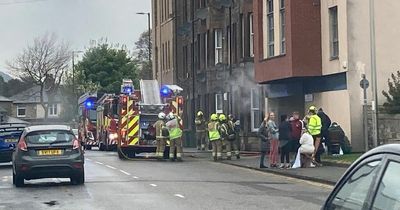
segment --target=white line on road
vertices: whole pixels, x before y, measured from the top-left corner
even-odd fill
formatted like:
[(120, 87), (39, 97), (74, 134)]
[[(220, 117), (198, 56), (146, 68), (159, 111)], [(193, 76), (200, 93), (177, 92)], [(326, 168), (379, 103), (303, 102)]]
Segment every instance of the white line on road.
[(157, 186), (156, 184), (150, 184), (150, 186), (154, 187), (158, 187)]
[(174, 196), (181, 198), (185, 198), (183, 195), (179, 194), (175, 194)]
[(123, 170), (118, 170), (123, 173), (125, 173), (123, 174), (130, 176), (128, 175), (132, 175), (131, 174)]
[(103, 163), (96, 161), (97, 164), (103, 165)]
[(138, 179), (140, 177), (134, 176), (133, 177), (134, 179)]
[(114, 169), (115, 171), (116, 168), (112, 166), (108, 165), (105, 166), (111, 169)]
[(93, 161), (91, 159), (87, 158), (85, 159), (88, 161)]

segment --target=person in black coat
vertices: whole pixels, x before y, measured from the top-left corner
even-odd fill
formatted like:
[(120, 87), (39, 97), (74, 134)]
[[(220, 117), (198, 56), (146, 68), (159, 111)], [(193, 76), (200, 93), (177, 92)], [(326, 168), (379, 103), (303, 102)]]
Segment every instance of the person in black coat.
[(291, 148), (290, 142), (291, 138), (291, 124), (289, 123), (287, 115), (282, 115), (281, 117), (281, 121), (279, 127), (279, 143), (281, 150), (281, 163), (280, 168), (290, 168), (290, 160), (289, 156)]
[[(329, 129), (331, 125), (331, 120), (327, 114), (325, 113), (324, 112), (322, 108), (321, 107), (318, 111), (317, 115), (321, 118), (321, 122), (322, 126), (321, 131), (321, 138), (322, 142), (326, 142), (325, 143), (328, 148), (328, 153), (331, 153), (331, 146), (329, 138)], [(321, 147), (317, 149), (319, 150), (323, 150), (323, 147)]]
[(268, 168), (264, 163), (266, 154), (267, 154), (268, 141), (270, 140), (270, 137), (267, 126), (268, 119), (267, 116), (261, 124), (258, 131), (258, 135), (260, 139), (260, 150), (261, 154), (260, 163), (260, 168)]

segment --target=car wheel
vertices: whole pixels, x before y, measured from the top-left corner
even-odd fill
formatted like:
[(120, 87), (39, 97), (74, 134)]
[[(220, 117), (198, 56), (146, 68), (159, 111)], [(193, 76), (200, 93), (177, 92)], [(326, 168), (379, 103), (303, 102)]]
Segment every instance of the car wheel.
[(75, 185), (83, 185), (85, 181), (85, 179), (84, 170), (80, 175), (70, 178), (71, 179), (71, 183)]
[(19, 175), (13, 173), (13, 183), (14, 183), (16, 187), (23, 187), (24, 185), (24, 178), (20, 176), (17, 176)]

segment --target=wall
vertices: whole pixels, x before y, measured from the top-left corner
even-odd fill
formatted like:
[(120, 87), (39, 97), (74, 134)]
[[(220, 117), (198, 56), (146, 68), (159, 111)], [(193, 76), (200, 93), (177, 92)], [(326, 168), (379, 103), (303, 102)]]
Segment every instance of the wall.
[[(322, 57), (322, 75), (337, 73), (347, 71), (348, 54), (347, 23), (347, 5), (346, 0), (325, 0), (321, 2), (321, 35)], [(339, 58), (332, 60), (330, 57), (330, 41), (329, 8), (333, 7), (337, 5), (338, 11), (338, 26), (339, 48)]]
[(12, 111), (11, 109), (12, 105), (12, 102), (5, 102), (1, 101), (0, 104), (0, 108), (4, 109), (5, 111), (6, 109), (7, 115), (11, 115)]
[(22, 105), (26, 107), (26, 117), (20, 118), (21, 119), (35, 119), (36, 117), (36, 104), (13, 104), (12, 107), (12, 115), (13, 117), (17, 117), (17, 107), (18, 105)]
[[(41, 105), (39, 104), (37, 104), (36, 109), (36, 113), (37, 119), (43, 119), (45, 116), (45, 112)], [(61, 104), (57, 104), (57, 116), (50, 116), (49, 114), (48, 118), (56, 118), (60, 117), (60, 115), (62, 112), (62, 108)]]

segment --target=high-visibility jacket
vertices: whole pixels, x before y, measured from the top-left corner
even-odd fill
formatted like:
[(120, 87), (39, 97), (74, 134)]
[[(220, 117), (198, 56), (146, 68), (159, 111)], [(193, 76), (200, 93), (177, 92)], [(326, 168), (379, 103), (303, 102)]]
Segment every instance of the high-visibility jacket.
[(182, 129), (181, 131), (179, 123), (177, 119), (175, 119), (168, 121), (166, 125), (168, 128), (169, 132), (169, 136), (170, 140), (174, 140), (178, 138), (182, 137)]
[(219, 140), (220, 138), (220, 134), (218, 129), (219, 127), (219, 123), (215, 121), (211, 121), (208, 125), (209, 139), (211, 141)]
[(321, 119), (318, 115), (315, 114), (310, 117), (308, 124), (308, 129), (309, 133), (313, 136), (316, 135), (320, 135), (322, 126)]

